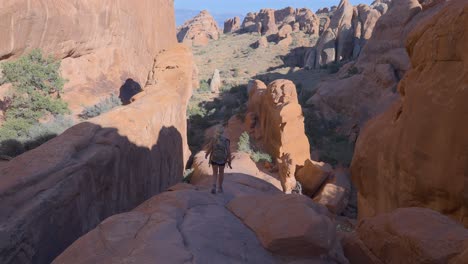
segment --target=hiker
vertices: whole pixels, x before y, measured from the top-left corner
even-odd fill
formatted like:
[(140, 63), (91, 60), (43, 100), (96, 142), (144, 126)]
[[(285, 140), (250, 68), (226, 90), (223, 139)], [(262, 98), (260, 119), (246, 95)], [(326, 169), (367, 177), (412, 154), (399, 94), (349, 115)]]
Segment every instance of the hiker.
[[(232, 170), (231, 161), (230, 144), (230, 140), (223, 136), (223, 127), (219, 127), (216, 131), (214, 137), (209, 141), (207, 149), (205, 159), (209, 157), (209, 163), (212, 167), (213, 173), (213, 185), (211, 193), (216, 194), (216, 186), (218, 182), (218, 186), (217, 193), (223, 193), (223, 189), (222, 186), (224, 178), (224, 170), (226, 162)], [(219, 180), (217, 179), (219, 174)]]

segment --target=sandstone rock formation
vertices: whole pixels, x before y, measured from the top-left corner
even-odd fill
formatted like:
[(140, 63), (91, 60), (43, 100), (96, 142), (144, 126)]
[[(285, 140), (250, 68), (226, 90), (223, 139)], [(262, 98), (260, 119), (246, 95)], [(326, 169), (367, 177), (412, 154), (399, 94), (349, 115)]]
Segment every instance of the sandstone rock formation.
[(224, 22), (224, 27), (223, 32), (224, 34), (229, 33), (233, 33), (239, 31), (241, 27), (241, 24), (240, 17), (236, 17), (229, 19)]
[(278, 34), (278, 38), (281, 39), (287, 38), (293, 31), (291, 25), (287, 24), (280, 27)]
[(327, 14), (327, 16), (330, 12), (329, 8), (325, 7), (326, 8), (321, 8), (317, 10), (316, 14)]
[(199, 70), (195, 62), (194, 60), (192, 68), (193, 69), (192, 74), (192, 87), (195, 91), (195, 89), (199, 89), (200, 87)]
[(121, 107), (89, 121), (75, 126), (45, 144), (10, 161), (0, 169), (1, 180), (0, 185), (0, 225), (2, 231), (0, 235), (0, 263), (48, 263), (77, 238), (94, 228), (103, 219), (114, 214), (129, 210), (149, 198), (181, 180), (185, 164), (189, 154), (186, 137), (186, 107), (191, 94), (192, 72), (192, 55), (187, 47), (173, 43), (173, 48), (157, 55), (147, 85), (142, 92), (135, 96), (129, 106)]
[[(324, 65), (334, 62), (338, 62), (358, 57), (362, 49), (365, 45), (367, 41), (371, 36), (375, 25), (382, 13), (377, 10), (374, 6), (370, 6), (363, 4), (354, 7), (346, 0), (342, 0), (337, 8), (331, 16), (331, 21), (325, 13), (326, 10), (321, 10), (320, 23), (320, 29), (316, 30), (322, 34), (317, 44), (314, 67), (318, 68)], [(310, 61), (306, 66), (311, 68)]]
[(286, 24), (290, 25), (295, 22), (295, 15), (296, 11), (294, 8), (290, 7), (288, 7), (278, 10), (276, 10), (274, 14), (275, 16), (275, 23), (278, 25), (286, 25)]
[(323, 163), (310, 160), (306, 160), (303, 167), (298, 169), (296, 174), (296, 178), (301, 184), (303, 189), (303, 193), (306, 195), (311, 196), (315, 195), (320, 188), (324, 183), (331, 175), (332, 171), (332, 168)]
[[(165, 263), (189, 263), (196, 259), (202, 263), (274, 263), (275, 259), (267, 250), (263, 248), (252, 231), (245, 227), (241, 221), (224, 207), (223, 201), (210, 194), (204, 189), (193, 186), (174, 186), (174, 190), (153, 197), (130, 212), (110, 217), (101, 223), (98, 227), (79, 239), (52, 263), (58, 264), (63, 263), (154, 263), (163, 261)], [(252, 193), (255, 189), (247, 185), (235, 184), (234, 188)], [(227, 193), (231, 191), (226, 188)]]
[(241, 30), (244, 32), (260, 32), (257, 26), (256, 17), (256, 13), (249, 12), (245, 17), (243, 21), (241, 26)]
[[(278, 194), (280, 195), (262, 196), (246, 196), (233, 199), (226, 207), (243, 221), (247, 226), (255, 232), (263, 246), (271, 252), (286, 256), (321, 256), (321, 259), (341, 263), (349, 263), (344, 257), (340, 243), (336, 238), (336, 229), (335, 225), (327, 216), (328, 210), (324, 207), (316, 204), (306, 197), (299, 195), (290, 195)], [(280, 215), (286, 215), (290, 217), (277, 217)]]
[(264, 9), (257, 13), (248, 13), (244, 19), (241, 28), (241, 32), (258, 32), (264, 35), (270, 35), (278, 33), (278, 28), (288, 25), (295, 31), (299, 31), (300, 30), (308, 34), (318, 36), (319, 32), (320, 19), (310, 10), (305, 8), (295, 9), (291, 7), (288, 7), (280, 10)]
[(210, 84), (210, 91), (213, 93), (219, 93), (222, 85), (220, 74), (220, 71), (217, 69), (216, 68), (211, 79)]
[[(361, 52), (357, 62), (344, 65), (338, 73), (336, 78), (324, 81), (318, 84), (316, 93), (307, 101), (307, 105), (312, 105), (327, 119), (342, 118), (342, 124), (340, 131), (348, 135), (352, 133), (353, 127), (360, 128), (370, 119), (388, 108), (398, 97), (396, 87), (399, 81), (410, 67), (409, 59), (404, 47), (404, 43), (410, 30), (420, 21), (426, 20), (435, 14), (440, 9), (438, 5), (421, 13), (421, 6), (417, 0), (393, 0), (394, 3), (387, 13), (378, 20), (374, 29), (374, 33)], [(327, 38), (326, 31), (321, 38)], [(332, 34), (329, 39), (334, 39)]]
[(278, 28), (276, 24), (275, 17), (275, 11), (272, 9), (262, 9), (256, 16), (256, 23), (260, 23), (261, 27), (259, 31), (260, 31), (262, 35), (265, 35), (267, 36), (278, 33)]
[(343, 169), (336, 169), (331, 175), (329, 171), (329, 176), (319, 192), (316, 193), (313, 199), (314, 201), (327, 207), (331, 213), (336, 215), (340, 215), (344, 210), (348, 204), (350, 199), (351, 188), (351, 184), (350, 175), (348, 171)]
[[(227, 171), (224, 186), (224, 194), (213, 195), (208, 192), (212, 180), (208, 177), (197, 177), (190, 180), (193, 185), (179, 184), (168, 189), (171, 191), (153, 197), (130, 212), (110, 217), (101, 223), (98, 227), (79, 239), (52, 263), (125, 263), (130, 262), (141, 263), (168, 260), (172, 263), (186, 263), (195, 259), (203, 263), (283, 263), (286, 256), (288, 263), (319, 263), (333, 260), (337, 263), (348, 263), (344, 257), (337, 237), (335, 224), (328, 218), (326, 208), (315, 204), (306, 197), (295, 195), (284, 195), (274, 186), (260, 179), (255, 175), (247, 175), (250, 171), (240, 169), (239, 172)], [(228, 138), (240, 132), (228, 129), (238, 130), (239, 119), (232, 118), (226, 131)], [(275, 217), (286, 210), (289, 218)], [(240, 164), (235, 158), (234, 169), (241, 168), (244, 164)], [(267, 243), (268, 248), (264, 248), (261, 241), (272, 241), (276, 243)], [(254, 213), (259, 207), (253, 205), (260, 205), (264, 213)], [(263, 228), (269, 231), (263, 235), (257, 232)], [(263, 226), (258, 228), (257, 224), (262, 222)], [(304, 225), (294, 225), (294, 223), (304, 223)], [(304, 238), (296, 241), (295, 237)], [(255, 230), (249, 228), (250, 223)], [(304, 244), (308, 248), (300, 248)], [(269, 214), (276, 215), (273, 219)]]
[(210, 40), (218, 40), (219, 38), (220, 30), (215, 20), (207, 10), (203, 10), (195, 17), (187, 21), (181, 26), (177, 30), (177, 38), (179, 42), (188, 44), (190, 46), (203, 46), (207, 45)]
[(256, 42), (252, 44), (252, 47), (256, 49), (261, 48), (267, 48), (269, 45), (268, 39), (264, 36), (260, 37)]
[(306, 8), (296, 9), (296, 17), (295, 21), (299, 24), (300, 30), (311, 35), (319, 36), (319, 29), (320, 21), (318, 17), (310, 10)]
[(371, 37), (374, 30), (375, 25), (377, 21), (381, 16), (381, 13), (376, 9), (371, 7), (364, 4), (361, 4), (355, 7), (353, 19), (354, 35), (353, 52), (352, 57), (356, 59), (359, 55), (362, 49)]
[(295, 187), (295, 178), (296, 165), (304, 165), (305, 161), (310, 158), (310, 150), (309, 143), (304, 131), (304, 125), (301, 106), (299, 105), (295, 86), (291, 81), (285, 80), (276, 80), (268, 85), (267, 89), (259, 80), (252, 86), (249, 92), (248, 112), (252, 112), (255, 117), (254, 124), (251, 126), (255, 128), (252, 136), (262, 147), (268, 153), (279, 162), (279, 167), (284, 191), (289, 192)]
[[(359, 190), (359, 216), (364, 217), (392, 211), (396, 208), (414, 206), (430, 208), (445, 214), (468, 226), (468, 199), (467, 194), (468, 144), (466, 119), (468, 94), (466, 87), (468, 80), (468, 72), (466, 67), (461, 67), (468, 62), (468, 51), (466, 47), (468, 32), (468, 5), (467, 1), (457, 0), (438, 7), (444, 8), (428, 20), (421, 21), (413, 30), (407, 40), (407, 50), (411, 58), (412, 69), (408, 71), (399, 85), (398, 90), (401, 97), (388, 111), (369, 122), (363, 130), (358, 140), (352, 164), (352, 177)], [(415, 11), (422, 10), (418, 2), (412, 2), (413, 18)], [(424, 12), (440, 10), (437, 6)], [(393, 50), (394, 54), (398, 54), (399, 50)], [(377, 47), (368, 45), (369, 49)], [(394, 56), (387, 58), (394, 60)]]
[(357, 228), (357, 232), (360, 238), (373, 254), (384, 263), (448, 263), (468, 247), (468, 230), (461, 225), (448, 218), (432, 210), (421, 208), (401, 208), (389, 214), (384, 214), (371, 218), (367, 218), (360, 222)]
[(17, 58), (35, 48), (39, 48), (45, 53), (62, 60), (61, 72), (67, 81), (62, 98), (67, 101), (71, 109), (75, 114), (80, 112), (84, 106), (94, 105), (113, 92), (118, 94), (119, 90), (127, 80), (132, 80), (143, 87), (147, 80), (147, 74), (151, 69), (154, 58), (159, 51), (173, 45), (175, 38), (173, 1), (165, 0), (156, 1), (150, 0), (139, 1), (136, 5), (134, 1), (61, 1), (51, 0), (37, 1), (15, 0), (0, 1), (0, 61)]

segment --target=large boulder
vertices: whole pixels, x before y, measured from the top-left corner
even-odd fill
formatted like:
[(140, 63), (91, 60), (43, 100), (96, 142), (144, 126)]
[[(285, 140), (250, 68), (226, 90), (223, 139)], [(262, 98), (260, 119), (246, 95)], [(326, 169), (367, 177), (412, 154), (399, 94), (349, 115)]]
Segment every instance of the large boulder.
[(184, 43), (195, 46), (203, 46), (207, 45), (210, 40), (218, 40), (219, 38), (220, 30), (215, 20), (207, 10), (202, 10), (198, 15), (191, 19), (187, 21), (181, 26), (177, 30), (177, 38), (179, 42)]
[(315, 49), (310, 49), (315, 52), (315, 56), (313, 57), (315, 60), (315, 68), (319, 68), (323, 65), (329, 64), (330, 63), (335, 62), (336, 58), (336, 34), (332, 28), (328, 28), (323, 33), (318, 41), (317, 45), (316, 45)]
[(268, 85), (267, 90), (264, 89), (265, 85), (258, 81), (254, 89), (252, 88), (249, 93), (248, 111), (255, 116), (253, 125), (254, 129), (252, 136), (266, 152), (272, 155), (273, 159), (277, 160), (284, 191), (289, 192), (296, 186), (295, 175), (297, 165), (303, 166), (306, 160), (310, 159), (310, 146), (304, 131), (304, 120), (301, 107), (298, 102), (297, 93), (294, 83), (288, 80), (276, 80)]
[(319, 31), (320, 21), (319, 17), (313, 13), (310, 9), (304, 8), (300, 8), (302, 9), (297, 9), (296, 14), (296, 22), (299, 23), (300, 30), (306, 33), (312, 35), (317, 36), (319, 35)]
[(228, 19), (224, 22), (224, 27), (223, 32), (224, 34), (228, 33), (232, 33), (240, 31), (241, 25), (240, 17), (236, 16), (236, 17)]
[(241, 28), (242, 32), (247, 32), (245, 33), (254, 32), (260, 32), (261, 29), (258, 28), (257, 19), (257, 13), (255, 13), (249, 12), (245, 17), (242, 23)]
[[(384, 263), (392, 264), (401, 263), (449, 263), (465, 250), (468, 246), (468, 230), (461, 225), (443, 215), (431, 210), (423, 208), (400, 208), (391, 213), (379, 215), (373, 218), (367, 218), (362, 220), (357, 227), (357, 232), (359, 237), (366, 246), (374, 255)], [(465, 258), (461, 263), (466, 263), (467, 259)]]
[(296, 19), (295, 20), (296, 13), (296, 9), (295, 9), (291, 7), (288, 7), (278, 10), (275, 11), (275, 23), (278, 25), (283, 25), (287, 24), (290, 25), (294, 23)]
[(191, 94), (192, 72), (192, 56), (190, 50), (184, 46), (173, 43), (173, 48), (159, 54), (155, 59), (148, 83), (143, 92), (135, 96), (129, 106), (120, 107), (87, 122), (76, 125), (45, 144), (16, 158), (1, 166), (0, 173), (2, 179), (0, 183), (0, 263), (48, 263), (76, 239), (90, 230), (108, 216), (130, 210), (150, 197), (164, 190), (182, 179), (183, 170), (190, 154), (187, 146), (186, 109)]
[(313, 199), (314, 201), (327, 207), (329, 211), (336, 215), (340, 215), (344, 210), (348, 204), (350, 200), (351, 188), (351, 183), (349, 171), (342, 169), (336, 169), (330, 176), (320, 190), (316, 194)]
[(325, 164), (321, 162), (316, 162), (309, 159), (305, 162), (303, 167), (299, 168), (296, 173), (296, 179), (302, 184), (303, 193), (311, 197), (315, 195), (320, 188), (331, 175), (332, 169), (330, 165)]
[[(329, 25), (317, 43), (316, 52), (317, 53), (315, 67), (320, 69), (320, 66), (328, 64), (332, 62), (339, 61), (343, 59), (347, 59), (351, 57), (353, 48), (352, 49), (353, 35), (352, 21), (353, 15), (353, 7), (348, 0), (341, 0), (341, 1), (337, 9), (334, 13), (332, 17)], [(317, 33), (319, 32), (320, 20), (321, 19), (317, 18)]]
[(352, 57), (355, 59), (358, 57), (362, 49), (371, 37), (374, 30), (375, 25), (377, 21), (380, 17), (381, 13), (376, 9), (364, 4), (360, 4), (354, 8), (353, 26), (354, 34), (353, 53)]
[(262, 9), (257, 15), (257, 22), (262, 24), (261, 25), (261, 34), (267, 36), (278, 33), (278, 28), (276, 24), (275, 17), (275, 11), (272, 9)]
[(386, 112), (370, 121), (362, 131), (358, 139), (352, 165), (352, 177), (358, 189), (359, 214), (361, 218), (391, 211), (397, 208), (410, 206), (427, 207), (445, 214), (468, 226), (468, 191), (466, 183), (468, 179), (466, 172), (468, 168), (467, 156), (468, 144), (466, 116), (468, 112), (468, 91), (466, 87), (468, 80), (468, 69), (462, 65), (468, 63), (468, 51), (466, 47), (468, 32), (468, 18), (465, 14), (468, 10), (468, 2), (460, 0), (451, 2), (430, 19), (419, 24), (408, 37), (407, 50), (411, 58), (412, 69), (408, 71), (398, 88), (401, 98)]
[(259, 196), (244, 196), (233, 199), (227, 206), (230, 211), (242, 220), (244, 224), (254, 231), (264, 247), (270, 251), (277, 254), (287, 256), (320, 256), (323, 260), (334, 261), (341, 263), (348, 263), (347, 259), (343, 256), (342, 248), (336, 235), (336, 226), (327, 215), (327, 209), (320, 205), (315, 204), (311, 200), (304, 196), (298, 195), (281, 195)]
[(67, 81), (62, 96), (74, 114), (80, 113), (84, 106), (94, 105), (112, 93), (119, 94), (119, 89), (124, 90), (128, 87), (123, 84), (130, 82), (140, 87), (144, 87), (155, 56), (161, 50), (171, 47), (175, 41), (175, 24), (173, 1), (165, 0), (142, 0), (137, 3), (128, 0), (120, 1), (63, 1), (49, 0), (39, 1), (17, 0), (2, 0), (0, 6), (0, 61), (15, 59), (35, 48), (39, 48), (46, 54), (62, 60), (61, 73)]

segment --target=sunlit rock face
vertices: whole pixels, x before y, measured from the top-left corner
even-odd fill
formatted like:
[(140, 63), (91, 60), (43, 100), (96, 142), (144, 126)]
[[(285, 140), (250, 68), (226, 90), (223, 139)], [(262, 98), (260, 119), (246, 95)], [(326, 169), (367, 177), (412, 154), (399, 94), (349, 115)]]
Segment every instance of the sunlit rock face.
[(113, 1), (70, 1), (52, 0), (38, 1), (16, 0), (2, 0), (0, 5), (0, 60), (14, 59), (34, 48), (39, 48), (46, 54), (52, 55), (62, 60), (62, 74), (68, 81), (65, 85), (63, 96), (74, 113), (79, 113), (83, 106), (93, 105), (111, 93), (119, 94), (121, 89), (128, 80), (142, 87), (146, 85), (147, 75), (153, 65), (153, 59), (160, 50), (169, 47), (176, 42), (175, 34), (173, 1), (167, 0), (145, 0), (136, 2), (127, 0)]

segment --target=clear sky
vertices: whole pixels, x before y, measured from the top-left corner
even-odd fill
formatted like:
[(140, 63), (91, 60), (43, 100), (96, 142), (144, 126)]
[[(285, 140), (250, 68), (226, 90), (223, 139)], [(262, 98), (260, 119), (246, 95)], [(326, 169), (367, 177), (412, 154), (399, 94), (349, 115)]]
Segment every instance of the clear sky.
[[(290, 6), (297, 8), (302, 7), (306, 7), (315, 11), (320, 8), (324, 7), (328, 7), (339, 4), (340, 0), (175, 0), (175, 8), (178, 9), (201, 10), (206, 9), (214, 13), (237, 13), (244, 14), (253, 11), (257, 11), (262, 8), (270, 8), (277, 9)], [(354, 5), (361, 3), (371, 4), (372, 0), (349, 0)]]

